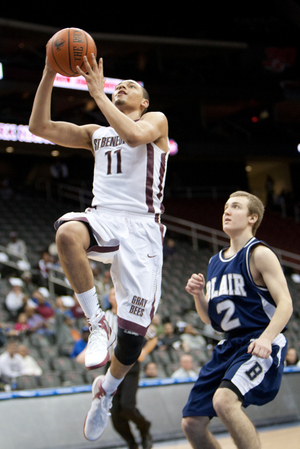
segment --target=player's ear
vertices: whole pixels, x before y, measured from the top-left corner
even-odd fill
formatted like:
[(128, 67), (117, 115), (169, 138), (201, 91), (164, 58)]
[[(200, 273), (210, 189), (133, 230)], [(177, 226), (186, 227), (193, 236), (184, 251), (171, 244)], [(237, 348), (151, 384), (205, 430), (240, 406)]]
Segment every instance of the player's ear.
[(258, 215), (257, 214), (253, 214), (249, 216), (250, 223), (254, 225), (258, 219)]
[(144, 110), (148, 108), (149, 106), (149, 100), (148, 100), (144, 98), (143, 99), (141, 104), (144, 109)]

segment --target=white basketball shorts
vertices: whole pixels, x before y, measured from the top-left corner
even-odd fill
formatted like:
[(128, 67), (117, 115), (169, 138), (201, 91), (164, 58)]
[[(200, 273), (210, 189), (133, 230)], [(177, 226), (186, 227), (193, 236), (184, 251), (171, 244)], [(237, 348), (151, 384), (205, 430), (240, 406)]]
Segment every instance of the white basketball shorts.
[(57, 220), (54, 225), (56, 231), (63, 222), (77, 220), (88, 223), (98, 244), (97, 246), (92, 246), (87, 252), (88, 258), (106, 263), (111, 263), (111, 276), (115, 288), (118, 307), (118, 324), (122, 328), (145, 336), (147, 330), (158, 307), (161, 294), (161, 280), (163, 257), (163, 238), (166, 229), (154, 215), (143, 215), (127, 212), (120, 212), (98, 207), (89, 208), (84, 212), (68, 212)]

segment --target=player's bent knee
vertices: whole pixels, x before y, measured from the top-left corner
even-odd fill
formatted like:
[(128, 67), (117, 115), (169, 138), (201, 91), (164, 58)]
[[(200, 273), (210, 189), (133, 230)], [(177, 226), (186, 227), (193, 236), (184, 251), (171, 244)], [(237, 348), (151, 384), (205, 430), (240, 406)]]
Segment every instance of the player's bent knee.
[(230, 382), (219, 387), (216, 391), (213, 397), (213, 406), (218, 416), (227, 415), (229, 410), (232, 410), (232, 407), (236, 406), (240, 407), (243, 401), (243, 397), (237, 388)]
[(118, 338), (116, 347), (114, 352), (115, 356), (119, 362), (126, 366), (132, 365), (137, 361), (145, 342), (145, 338), (140, 335), (129, 333), (125, 330), (121, 328), (118, 328)]
[(61, 224), (57, 230), (55, 239), (57, 246), (59, 250), (64, 248), (64, 247), (68, 248), (71, 244), (79, 244), (82, 242), (83, 245), (89, 243), (89, 237), (88, 232), (84, 224), (78, 221), (68, 221), (70, 222), (65, 222)]
[(182, 429), (187, 437), (191, 437), (196, 434), (199, 436), (204, 433), (210, 421), (211, 420), (207, 417), (184, 417), (181, 422), (181, 425)]

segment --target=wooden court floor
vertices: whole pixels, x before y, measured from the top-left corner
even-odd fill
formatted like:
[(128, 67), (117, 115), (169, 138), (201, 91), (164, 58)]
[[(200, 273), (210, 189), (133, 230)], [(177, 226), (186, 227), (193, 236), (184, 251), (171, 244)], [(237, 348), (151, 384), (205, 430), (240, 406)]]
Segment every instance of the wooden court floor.
[[(262, 449), (300, 449), (300, 425), (286, 425), (281, 427), (277, 426), (273, 428), (264, 429), (258, 430), (261, 442)], [(181, 440), (168, 443), (156, 444), (153, 445), (153, 449), (190, 449), (191, 447), (187, 441)], [(236, 447), (229, 436), (224, 434), (215, 436), (223, 449), (236, 449)]]

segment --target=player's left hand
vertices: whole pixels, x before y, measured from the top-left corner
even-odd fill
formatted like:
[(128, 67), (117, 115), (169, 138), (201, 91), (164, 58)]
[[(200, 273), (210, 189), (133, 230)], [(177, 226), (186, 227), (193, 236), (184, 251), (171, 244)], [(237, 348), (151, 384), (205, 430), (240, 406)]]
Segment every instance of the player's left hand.
[(247, 352), (257, 356), (258, 357), (266, 359), (270, 356), (272, 351), (272, 347), (271, 343), (269, 339), (263, 337), (259, 337), (258, 339), (251, 341), (250, 345), (248, 346), (248, 350)]

